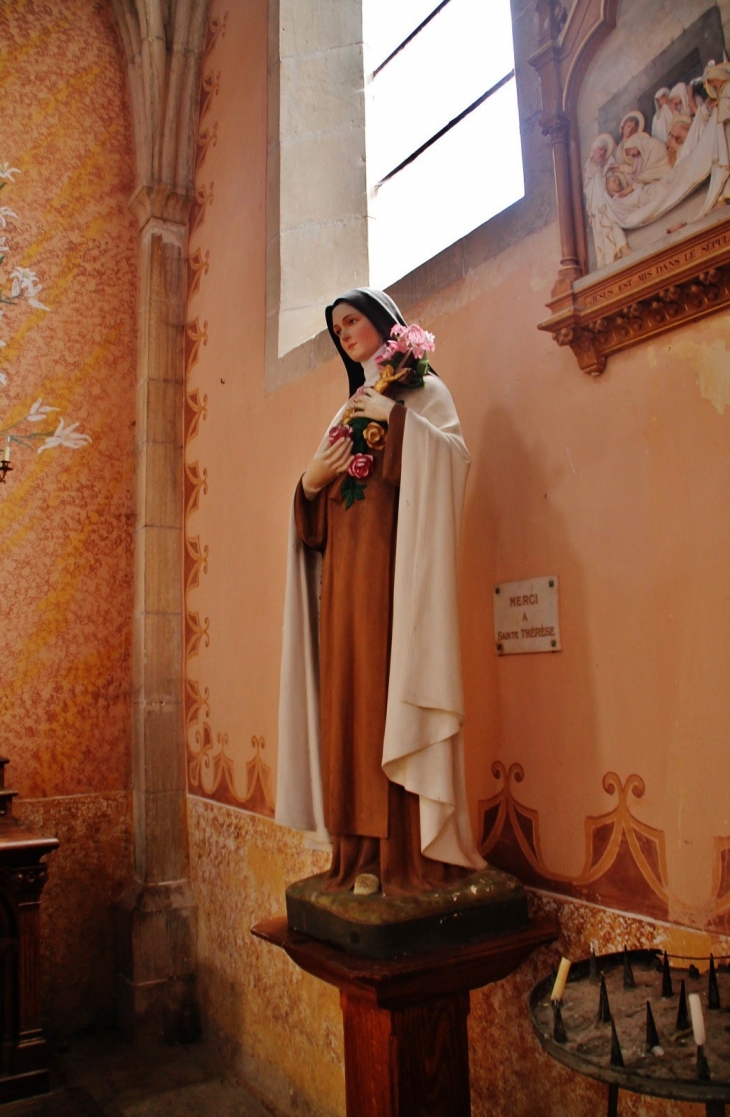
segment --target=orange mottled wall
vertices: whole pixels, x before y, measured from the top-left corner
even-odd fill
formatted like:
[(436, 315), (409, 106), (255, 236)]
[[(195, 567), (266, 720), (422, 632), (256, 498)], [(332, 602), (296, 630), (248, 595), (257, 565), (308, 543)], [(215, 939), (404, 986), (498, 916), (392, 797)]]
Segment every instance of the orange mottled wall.
[[(53, 860), (44, 906), (45, 925), (54, 927), (54, 943), (46, 935), (47, 1000), (52, 1012), (64, 1001), (67, 1016), (111, 1003), (111, 905), (129, 875), (132, 572), (135, 346), (136, 226), (126, 206), (133, 187), (133, 150), (122, 54), (107, 0), (6, 0), (0, 7), (0, 95), (2, 102), (0, 164), (7, 165), (0, 194), (7, 244), (0, 272), (4, 302), (0, 324), (0, 441), (10, 432), (13, 471), (0, 489), (0, 572), (3, 648), (0, 730), (3, 754), (11, 757), (10, 779), (21, 795), (20, 808), (63, 840)], [(37, 452), (49, 433), (66, 442)], [(77, 943), (86, 941), (96, 945), (81, 958)], [(14, 275), (22, 290), (13, 302)]]

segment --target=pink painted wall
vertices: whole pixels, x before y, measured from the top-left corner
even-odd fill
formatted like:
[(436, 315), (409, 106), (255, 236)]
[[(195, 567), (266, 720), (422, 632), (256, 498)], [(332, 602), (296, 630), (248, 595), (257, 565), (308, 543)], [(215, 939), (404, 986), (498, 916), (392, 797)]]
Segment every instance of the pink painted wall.
[[(556, 269), (556, 229), (551, 225), (471, 271), (464, 281), (408, 312), (436, 333), (438, 368), (455, 396), (472, 456), (464, 534), (463, 650), (466, 680), (468, 777), (476, 827), (479, 802), (498, 793), (492, 761), (524, 765), (519, 800), (539, 812), (542, 869), (549, 876), (578, 880), (585, 866), (584, 821), (617, 806), (602, 786), (603, 775), (614, 770), (622, 784), (635, 772), (647, 785), (642, 799), (629, 794), (628, 808), (655, 833), (651, 841), (666, 857), (665, 903), (673, 919), (701, 926), (717, 912), (712, 895), (714, 840), (730, 833), (730, 815), (716, 774), (730, 717), (730, 695), (721, 682), (730, 647), (729, 601), (722, 578), (730, 526), (720, 511), (730, 472), (727, 432), (730, 376), (725, 368), (730, 326), (722, 314), (615, 357), (599, 381), (580, 375), (573, 356), (537, 330)], [(188, 533), (209, 548), (207, 570), (188, 596), (189, 607), (209, 621), (208, 635), (188, 662), (189, 677), (209, 691), (210, 731), (202, 763), (192, 734), (193, 791), (241, 802), (247, 789), (245, 764), (254, 758), (251, 737), (265, 738), (265, 763), (274, 766), (286, 527), (291, 491), (346, 388), (336, 359), (270, 395), (263, 393), (266, 28), (261, 12), (232, 10), (206, 65), (221, 78), (201, 126), (217, 125), (217, 142), (198, 171), (198, 186), (213, 186), (214, 199), (192, 236), (191, 251), (205, 257), (208, 268), (190, 302), (189, 316), (207, 336), (188, 375), (188, 390), (207, 396), (206, 413), (189, 440), (188, 459), (206, 470), (207, 489), (188, 518)], [(561, 576), (562, 653), (499, 659), (494, 652), (491, 605), (494, 582), (552, 573)], [(235, 68), (242, 51), (249, 64)]]
[[(456, 398), (473, 461), (467, 496), (463, 564), (463, 652), (466, 686), (468, 787), (475, 831), (481, 836), (485, 806), (503, 801), (523, 836), (488, 831), (493, 861), (525, 867), (526, 878), (542, 888), (661, 921), (633, 921), (583, 907), (566, 938), (578, 952), (642, 940), (700, 953), (722, 944), (710, 934), (725, 930), (730, 884), (724, 881), (721, 851), (730, 834), (730, 813), (723, 777), (730, 699), (723, 675), (730, 656), (730, 602), (725, 571), (730, 540), (724, 497), (729, 487), (730, 319), (721, 314), (614, 357), (599, 381), (582, 376), (572, 355), (538, 331), (558, 263), (557, 229), (549, 225), (471, 270), (463, 280), (406, 312), (437, 335), (436, 366)], [(258, 998), (273, 997), (283, 965), (248, 947), (246, 967), (230, 960), (222, 921), (236, 927), (284, 909), (279, 887), (304, 868), (270, 821), (233, 821), (228, 806), (270, 815), (272, 801), (260, 788), (274, 774), (286, 532), (292, 490), (347, 388), (336, 358), (268, 396), (264, 390), (266, 147), (266, 5), (240, 6), (213, 0), (213, 17), (225, 26), (205, 61), (205, 73), (218, 77), (218, 93), (208, 100), (200, 129), (217, 135), (198, 170), (197, 185), (214, 194), (192, 233), (191, 253), (209, 265), (189, 303), (190, 338), (205, 334), (187, 367), (188, 398), (206, 411), (189, 433), (186, 453), (190, 472), (187, 532), (193, 577), (187, 596), (192, 641), (187, 661), (193, 873), (201, 902), (202, 997), (209, 1020), (244, 1048), (244, 1065), (266, 1085), (299, 1072), (277, 1061)], [(495, 582), (549, 574), (560, 575), (562, 653), (498, 658), (493, 643), (492, 596)], [(225, 826), (229, 881), (246, 880), (245, 897), (232, 908), (210, 870)], [(508, 1114), (507, 1086), (495, 1101), (484, 1082), (476, 1113)], [(484, 1009), (472, 1021), (472, 1037), (480, 1060), (491, 1050)], [(321, 1056), (329, 1113), (341, 1106), (330, 1055)], [(335, 1007), (309, 1004), (308, 1027), (333, 1026)], [(565, 1085), (575, 1115), (591, 1112), (591, 1096)], [(498, 762), (524, 771), (505, 799)], [(236, 983), (237, 1009), (219, 1004), (223, 977)], [(316, 1060), (316, 1038), (298, 1037), (305, 1050)], [(255, 1035), (245, 1028), (247, 1005), (257, 1018)], [(538, 1060), (534, 1042), (523, 1036), (529, 1059)], [(522, 1072), (512, 1066), (509, 1080), (516, 1091)], [(567, 1111), (543, 1098), (545, 1113)], [(299, 1088), (313, 1097), (301, 1071)], [(528, 1095), (518, 1112), (531, 1113)]]

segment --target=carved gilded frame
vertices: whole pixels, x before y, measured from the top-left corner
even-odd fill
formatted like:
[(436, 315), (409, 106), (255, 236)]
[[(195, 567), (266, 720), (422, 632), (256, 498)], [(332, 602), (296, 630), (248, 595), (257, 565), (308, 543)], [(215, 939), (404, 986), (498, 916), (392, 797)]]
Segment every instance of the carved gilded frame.
[(571, 347), (583, 371), (596, 377), (604, 371), (608, 356), (685, 323), (730, 306), (730, 216), (696, 229), (653, 252), (589, 275), (577, 111), (580, 87), (598, 48), (615, 27), (619, 0), (575, 0), (569, 10), (558, 0), (537, 0), (540, 46), (529, 61), (540, 77), (543, 109), (540, 122), (544, 134), (550, 137), (554, 164), (561, 249), (560, 269), (547, 306), (553, 314), (537, 327), (551, 334), (558, 345)]

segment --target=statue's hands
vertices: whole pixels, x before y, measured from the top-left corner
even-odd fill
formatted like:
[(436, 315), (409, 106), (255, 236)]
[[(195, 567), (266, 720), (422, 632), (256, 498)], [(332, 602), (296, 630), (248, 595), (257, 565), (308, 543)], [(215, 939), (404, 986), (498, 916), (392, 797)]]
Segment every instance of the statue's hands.
[(354, 417), (361, 417), (388, 422), (392, 409), (395, 405), (395, 401), (369, 387), (365, 387), (358, 390), (353, 399)]
[(312, 459), (303, 476), (302, 481), (305, 496), (310, 500), (340, 474), (347, 470), (351, 458), (352, 448), (351, 438), (344, 437), (317, 453)]

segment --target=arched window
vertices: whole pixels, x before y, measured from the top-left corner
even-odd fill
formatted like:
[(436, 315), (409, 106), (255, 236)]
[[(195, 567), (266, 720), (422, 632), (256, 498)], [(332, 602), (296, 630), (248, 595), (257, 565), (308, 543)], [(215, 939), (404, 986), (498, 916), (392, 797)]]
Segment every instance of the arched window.
[(367, 157), (370, 279), (373, 286), (383, 287), (395, 281), (523, 196), (523, 176), (509, 0), (397, 0), (362, 0), (366, 74), (366, 153)]
[(361, 285), (388, 286), (523, 196), (523, 179), (509, 0), (287, 0), (270, 0), (268, 193), (267, 208), (267, 388), (271, 391), (330, 355), (329, 341), (321, 337), (323, 305), (334, 292)]

